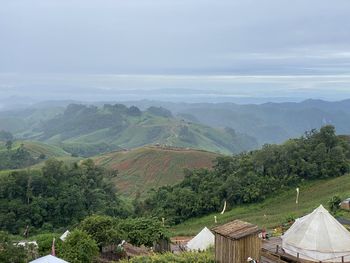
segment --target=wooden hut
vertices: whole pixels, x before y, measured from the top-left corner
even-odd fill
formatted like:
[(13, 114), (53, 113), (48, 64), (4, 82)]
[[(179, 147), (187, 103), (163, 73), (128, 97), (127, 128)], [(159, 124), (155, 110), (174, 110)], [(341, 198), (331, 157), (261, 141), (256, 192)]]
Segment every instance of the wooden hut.
[(340, 207), (341, 209), (350, 211), (350, 198), (348, 198), (344, 200), (340, 203)]
[(247, 262), (247, 258), (251, 257), (254, 259), (260, 259), (261, 240), (258, 236), (260, 232), (259, 228), (255, 225), (243, 221), (237, 220), (233, 221), (228, 223), (221, 226), (216, 227), (212, 229), (215, 235), (215, 256), (216, 262), (223, 263), (242, 263)]

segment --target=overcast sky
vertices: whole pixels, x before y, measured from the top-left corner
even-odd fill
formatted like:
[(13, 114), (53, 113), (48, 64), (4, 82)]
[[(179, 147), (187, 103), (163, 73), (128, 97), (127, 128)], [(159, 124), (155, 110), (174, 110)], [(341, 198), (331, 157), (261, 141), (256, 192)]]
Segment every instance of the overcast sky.
[(153, 0), (0, 0), (0, 96), (19, 95), (41, 98), (125, 99), (132, 98), (166, 98), (184, 94), (206, 98), (218, 96), (230, 98), (235, 97), (277, 97), (341, 99), (350, 96), (350, 0)]

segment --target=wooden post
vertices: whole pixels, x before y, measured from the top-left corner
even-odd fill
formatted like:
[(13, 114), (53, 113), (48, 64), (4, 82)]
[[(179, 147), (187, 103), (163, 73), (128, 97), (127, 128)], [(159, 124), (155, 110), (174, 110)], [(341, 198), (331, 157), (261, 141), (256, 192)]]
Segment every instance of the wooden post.
[(342, 263), (344, 263), (344, 256), (342, 256)]
[(297, 253), (297, 262), (299, 262), (299, 253)]
[(278, 254), (279, 250), (279, 245), (276, 245), (276, 254)]

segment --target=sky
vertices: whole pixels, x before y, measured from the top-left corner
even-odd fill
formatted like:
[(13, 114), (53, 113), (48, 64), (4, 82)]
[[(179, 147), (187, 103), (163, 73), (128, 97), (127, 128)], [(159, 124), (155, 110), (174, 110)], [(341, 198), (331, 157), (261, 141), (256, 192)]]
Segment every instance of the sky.
[(350, 97), (350, 1), (345, 0), (155, 0), (0, 0), (0, 98), (16, 95), (40, 99), (126, 100), (143, 99), (202, 101), (230, 101), (239, 98), (255, 98), (295, 100), (314, 98), (338, 100)]

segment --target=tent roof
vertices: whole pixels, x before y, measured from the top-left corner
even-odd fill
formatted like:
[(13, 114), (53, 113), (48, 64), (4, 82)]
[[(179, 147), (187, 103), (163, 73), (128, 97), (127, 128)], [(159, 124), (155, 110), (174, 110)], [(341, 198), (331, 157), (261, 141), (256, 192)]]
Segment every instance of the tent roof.
[(70, 263), (66, 261), (58, 258), (54, 256), (50, 255), (46, 255), (48, 256), (41, 257), (33, 261), (32, 261), (28, 263)]
[(196, 236), (187, 243), (187, 248), (190, 250), (205, 250), (215, 243), (215, 237), (213, 233), (206, 227), (204, 227)]
[(299, 253), (301, 258), (311, 259), (318, 261), (327, 261), (327, 259), (333, 259), (340, 256), (350, 255), (350, 233), (321, 205), (311, 213), (301, 218), (297, 219), (291, 227), (282, 237), (282, 247), (288, 252), (295, 253)]
[(213, 228), (212, 231), (228, 238), (235, 239), (239, 239), (249, 235), (255, 234), (260, 232), (259, 227), (250, 223), (239, 220), (235, 220), (223, 225)]
[(70, 233), (69, 229), (68, 231), (67, 229), (60, 237), (61, 240), (64, 241), (65, 241), (65, 240)]

